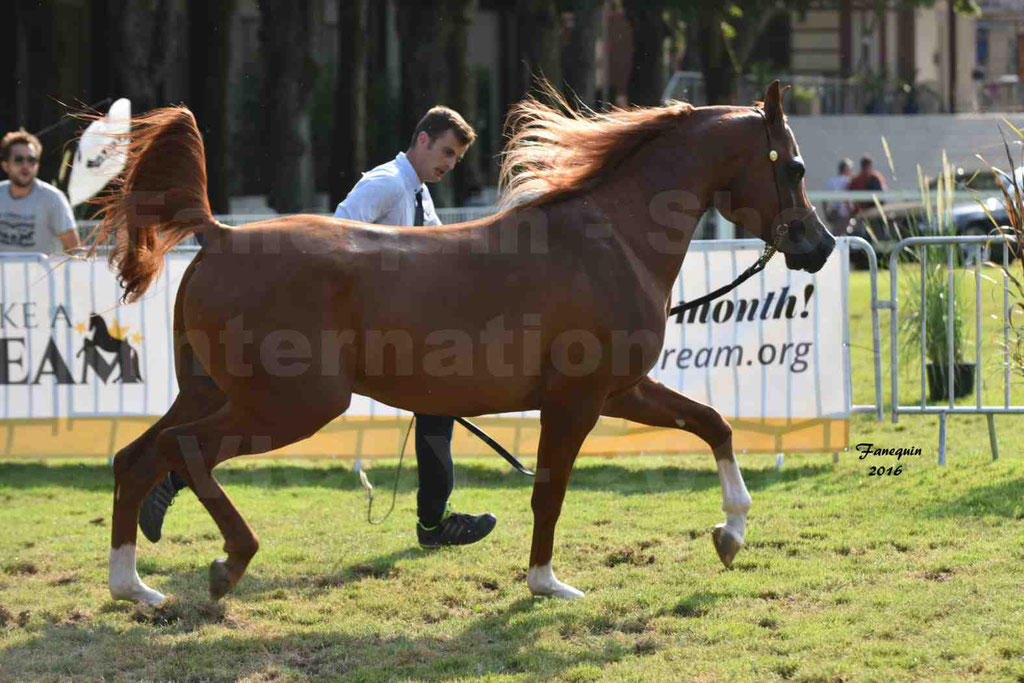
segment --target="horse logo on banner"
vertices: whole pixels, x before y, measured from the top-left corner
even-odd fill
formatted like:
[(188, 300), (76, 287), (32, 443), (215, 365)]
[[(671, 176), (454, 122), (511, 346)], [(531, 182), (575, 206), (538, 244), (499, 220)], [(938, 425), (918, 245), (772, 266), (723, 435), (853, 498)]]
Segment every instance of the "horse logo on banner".
[[(82, 347), (76, 356), (85, 356), (82, 371), (82, 383), (85, 383), (89, 368), (106, 383), (116, 367), (119, 371), (119, 376), (113, 381), (127, 384), (143, 382), (140, 369), (138, 352), (127, 340), (127, 328), (121, 328), (115, 321), (113, 331), (109, 329), (103, 318), (97, 314), (92, 314), (90, 318), (89, 329), (94, 335), (90, 338), (86, 338)], [(101, 351), (114, 355), (114, 361), (108, 361)]]

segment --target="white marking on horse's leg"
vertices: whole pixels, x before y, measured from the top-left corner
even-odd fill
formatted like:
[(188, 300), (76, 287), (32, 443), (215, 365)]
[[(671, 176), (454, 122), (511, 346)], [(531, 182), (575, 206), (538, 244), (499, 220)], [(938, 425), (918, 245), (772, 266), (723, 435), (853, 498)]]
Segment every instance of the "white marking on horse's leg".
[(745, 532), (746, 515), (750, 508), (752, 501), (744, 482), (730, 444), (728, 444), (728, 453), (721, 453), (716, 449), (715, 454), (718, 471), (722, 487), (723, 504), (722, 508), (727, 516), (726, 528), (734, 532), (742, 544)]
[(145, 585), (137, 574), (135, 556), (137, 547), (132, 543), (126, 543), (119, 547), (111, 550), (109, 561), (109, 588), (113, 598), (134, 601), (143, 601), (150, 605), (155, 605), (164, 600), (165, 596)]
[(537, 596), (548, 596), (568, 599), (584, 597), (584, 593), (573, 587), (559, 581), (554, 575), (551, 562), (544, 565), (531, 567), (528, 569), (527, 581), (530, 592)]

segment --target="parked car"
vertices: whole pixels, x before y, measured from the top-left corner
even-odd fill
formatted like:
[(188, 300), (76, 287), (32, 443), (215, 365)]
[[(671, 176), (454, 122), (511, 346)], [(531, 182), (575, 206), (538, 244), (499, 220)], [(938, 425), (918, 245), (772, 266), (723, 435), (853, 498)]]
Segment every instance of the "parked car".
[[(1013, 197), (1013, 182), (1007, 174), (986, 169), (976, 172), (957, 171), (956, 182), (955, 204), (950, 212), (956, 235), (995, 235), (996, 229), (993, 220), (1001, 227), (1010, 224), (1003, 198), (991, 197), (980, 200), (970, 196), (970, 192), (997, 193), (1004, 186)], [(878, 255), (880, 264), (887, 264), (890, 252), (899, 239), (911, 236), (926, 235), (937, 231), (929, 223), (922, 200), (884, 204), (881, 211), (876, 206), (864, 210), (850, 220), (846, 233), (864, 238), (873, 245)], [(1002, 263), (1004, 247), (1001, 241), (995, 239), (982, 248), (982, 259)], [(866, 258), (859, 252), (851, 252), (851, 261), (855, 267), (863, 268), (867, 266)], [(974, 247), (963, 247), (962, 262), (972, 262), (975, 257)], [(1015, 171), (1018, 187), (1024, 188), (1024, 166)], [(929, 181), (929, 189), (934, 190), (937, 185), (937, 179)], [(1010, 259), (1014, 255), (1011, 248)]]

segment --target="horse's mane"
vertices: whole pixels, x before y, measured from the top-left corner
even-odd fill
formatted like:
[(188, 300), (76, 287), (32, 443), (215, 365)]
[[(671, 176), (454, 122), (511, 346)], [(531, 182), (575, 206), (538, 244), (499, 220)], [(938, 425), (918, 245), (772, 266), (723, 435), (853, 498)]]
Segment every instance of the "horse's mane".
[(608, 111), (597, 112), (585, 106), (575, 110), (558, 91), (545, 82), (540, 87), (543, 100), (530, 96), (513, 107), (507, 120), (508, 140), (501, 159), (499, 182), (499, 210), (518, 205), (535, 206), (547, 204), (560, 197), (593, 187), (606, 178), (608, 172), (644, 142), (679, 123), (679, 118), (693, 110), (691, 104), (675, 102), (659, 107), (612, 108)]

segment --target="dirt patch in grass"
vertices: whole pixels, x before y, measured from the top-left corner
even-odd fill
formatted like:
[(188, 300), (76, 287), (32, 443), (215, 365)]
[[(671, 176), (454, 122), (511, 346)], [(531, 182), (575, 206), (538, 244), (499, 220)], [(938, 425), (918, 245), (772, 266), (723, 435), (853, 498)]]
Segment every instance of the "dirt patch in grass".
[(950, 579), (955, 572), (953, 568), (946, 566), (942, 566), (926, 572), (913, 572), (911, 575), (915, 577), (930, 581), (939, 582), (944, 582)]
[(58, 625), (67, 626), (78, 626), (89, 622), (93, 619), (93, 615), (89, 611), (77, 608), (73, 608), (65, 617), (57, 621)]
[(612, 568), (622, 564), (627, 564), (637, 566), (649, 565), (656, 563), (656, 557), (652, 554), (647, 554), (639, 550), (629, 547), (624, 547), (615, 550), (608, 554), (605, 559), (604, 564), (608, 567)]
[(639, 640), (634, 644), (633, 651), (637, 656), (642, 656), (654, 654), (658, 648), (658, 642), (651, 638), (644, 638)]
[(27, 625), (31, 614), (28, 610), (23, 611), (15, 615), (3, 605), (0, 605), (0, 629), (10, 625), (16, 625), (23, 628)]
[(131, 616), (132, 620), (136, 622), (158, 626), (165, 626), (179, 621), (183, 616), (183, 610), (179, 600), (172, 596), (153, 607), (141, 602), (136, 603), (135, 608)]
[(104, 517), (100, 516), (93, 519), (88, 522), (92, 525), (98, 526), (102, 526), (103, 525), (105, 521)]
[(365, 578), (388, 579), (392, 579), (397, 577), (399, 573), (398, 569), (394, 567), (380, 567), (368, 562), (354, 565), (349, 570), (353, 576), (359, 579)]
[(39, 573), (39, 568), (34, 563), (25, 561), (27, 562), (19, 562), (6, 565), (4, 569), (5, 573), (12, 575), (34, 575)]
[(706, 606), (699, 604), (695, 604), (687, 602), (681, 602), (672, 608), (672, 613), (677, 616), (687, 618), (697, 618), (702, 617), (707, 614), (708, 610)]
[(78, 582), (80, 579), (76, 573), (62, 573), (50, 581), (50, 585), (57, 586), (63, 586)]

